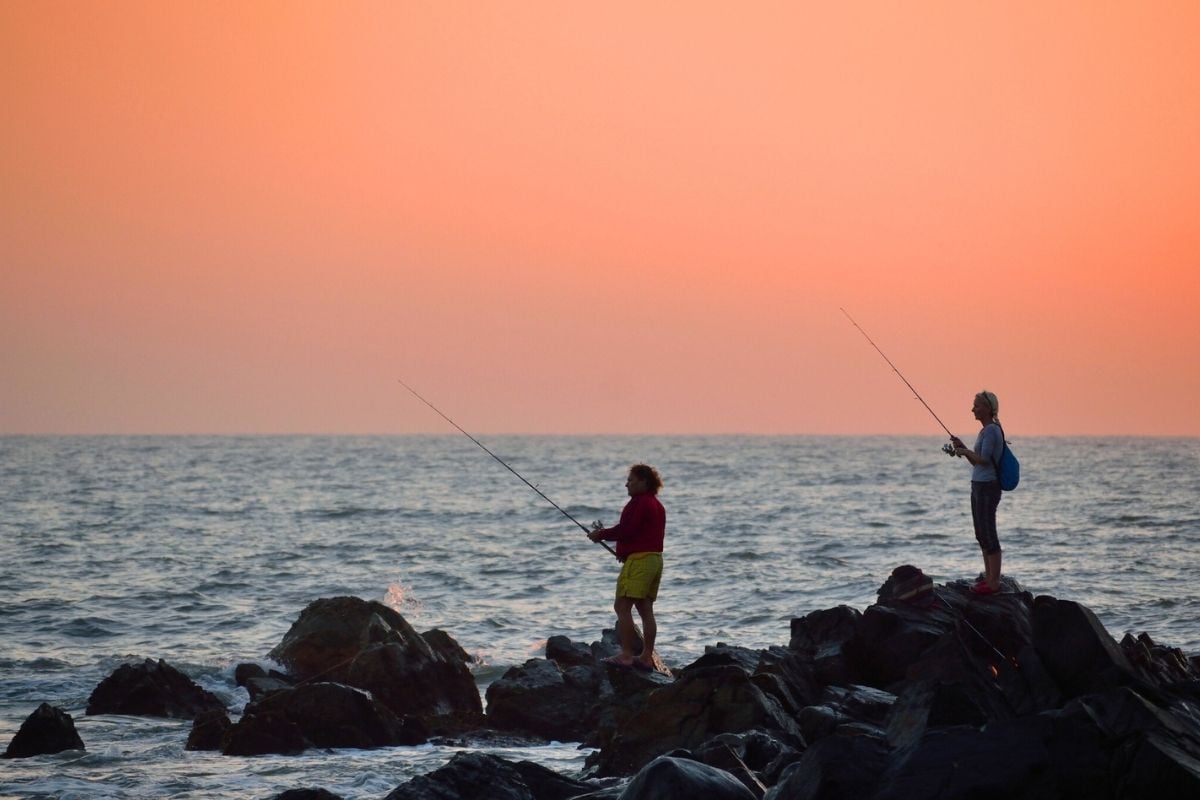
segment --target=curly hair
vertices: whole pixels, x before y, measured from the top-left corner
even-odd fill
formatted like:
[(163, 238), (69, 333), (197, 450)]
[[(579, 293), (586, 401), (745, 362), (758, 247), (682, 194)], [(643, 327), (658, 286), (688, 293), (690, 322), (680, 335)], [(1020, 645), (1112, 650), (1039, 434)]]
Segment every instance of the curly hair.
[(649, 493), (656, 495), (663, 484), (660, 476), (656, 469), (646, 464), (639, 463), (632, 466), (629, 471), (630, 475), (644, 482)]

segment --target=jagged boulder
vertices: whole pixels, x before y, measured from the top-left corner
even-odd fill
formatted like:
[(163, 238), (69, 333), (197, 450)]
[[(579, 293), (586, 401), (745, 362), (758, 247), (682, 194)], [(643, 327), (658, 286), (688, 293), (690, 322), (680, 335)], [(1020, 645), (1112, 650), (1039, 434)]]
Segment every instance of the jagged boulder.
[(85, 715), (114, 714), (190, 719), (205, 711), (224, 711), (225, 705), (213, 694), (201, 688), (183, 673), (161, 660), (146, 659), (143, 663), (122, 665), (96, 687), (89, 698)]
[(555, 662), (563, 669), (580, 666), (593, 667), (597, 661), (590, 646), (571, 641), (568, 637), (560, 635), (548, 637), (545, 647), (545, 657)]
[(193, 721), (193, 725), (184, 748), (190, 751), (219, 751), (223, 739), (233, 725), (225, 711), (210, 710), (198, 714)]
[(434, 651), (448, 660), (461, 662), (468, 665), (475, 661), (470, 655), (449, 633), (436, 628), (422, 633), (421, 636)]
[(790, 636), (788, 649), (800, 655), (810, 665), (813, 678), (822, 684), (844, 685), (856, 682), (858, 678), (847, 651), (847, 646), (858, 634), (863, 615), (858, 610), (843, 605), (830, 609), (817, 611), (791, 621)]
[(273, 670), (269, 672), (257, 664), (249, 663), (242, 663), (235, 668), (234, 675), (236, 684), (246, 689), (252, 701), (266, 694), (292, 687), (294, 683), (288, 679), (286, 675)]
[(758, 800), (754, 793), (726, 771), (686, 758), (663, 756), (655, 759), (638, 771), (620, 796), (621, 800), (695, 800), (700, 797), (706, 800)]
[(387, 795), (385, 800), (459, 800), (463, 798), (487, 798), (491, 800), (565, 800), (583, 795), (596, 788), (594, 784), (575, 781), (534, 763), (525, 761), (514, 763), (492, 755), (474, 752), (461, 752), (454, 755), (446, 765), (425, 775), (419, 776), (398, 787)]
[(640, 706), (617, 730), (613, 739), (588, 758), (587, 766), (601, 776), (632, 774), (657, 756), (679, 748), (693, 749), (720, 733), (765, 729), (802, 748), (803, 738), (797, 725), (783, 710), (778, 701), (758, 688), (741, 667), (727, 665), (686, 671), (675, 682), (649, 693)]
[(855, 735), (883, 735), (885, 722), (896, 700), (895, 696), (881, 690), (863, 686), (828, 686), (825, 690), (818, 704), (801, 709), (797, 719), (805, 740), (809, 745), (821, 739), (839, 732)]
[(1042, 595), (1034, 602), (1032, 615), (1034, 648), (1045, 667), (1064, 695), (1070, 698), (1130, 683), (1134, 677), (1134, 670), (1119, 645), (1108, 633), (1092, 611), (1077, 603)]
[(1121, 649), (1134, 670), (1145, 682), (1159, 686), (1176, 684), (1200, 680), (1200, 671), (1194, 658), (1190, 658), (1179, 649), (1155, 643), (1149, 635), (1144, 632), (1136, 636), (1127, 632), (1120, 642)]
[(760, 775), (760, 771), (765, 765), (760, 763), (757, 770), (747, 762), (748, 751), (744, 735), (734, 734), (721, 734), (688, 753), (684, 751), (676, 751), (680, 757), (688, 757), (727, 773), (736, 779), (752, 793), (755, 798), (762, 798), (768, 788)]
[(349, 597), (337, 597), (314, 601), (304, 611), (269, 656), (285, 666), (298, 681), (322, 680), (342, 683), (369, 691), (397, 714), (434, 715), (482, 711), (482, 704), (473, 677), (449, 637), (434, 637), (439, 646), (435, 649), (394, 610), (378, 602)]
[(872, 797), (880, 784), (886, 766), (889, 748), (882, 737), (838, 734), (826, 737), (807, 748), (802, 757), (785, 771), (781, 779), (765, 796), (764, 800), (788, 800), (847, 799)]
[(569, 668), (565, 671), (554, 661), (543, 659), (530, 659), (521, 666), (511, 668), (488, 687), (486, 694), (488, 720), (498, 728), (528, 731), (552, 740), (567, 741), (581, 741), (588, 736), (593, 707), (598, 699), (599, 681), (593, 669), (583, 666)]
[(250, 704), (242, 717), (228, 732), (222, 741), (221, 750), (227, 755), (294, 754), (310, 747), (338, 748), (366, 748), (424, 743), (427, 737), (426, 728), (415, 718), (399, 718), (389, 708), (362, 691), (337, 683), (313, 683), (270, 694)]
[(84, 750), (85, 746), (77, 732), (71, 715), (58, 708), (43, 702), (22, 724), (2, 755), (6, 758), (24, 758), (39, 755), (51, 754), (69, 750)]

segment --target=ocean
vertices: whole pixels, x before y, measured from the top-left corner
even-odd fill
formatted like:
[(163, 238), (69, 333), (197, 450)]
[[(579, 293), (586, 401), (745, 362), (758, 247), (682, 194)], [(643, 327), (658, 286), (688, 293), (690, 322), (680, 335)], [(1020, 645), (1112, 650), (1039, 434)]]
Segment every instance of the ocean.
[[(232, 673), (241, 662), (262, 663), (306, 605), (317, 598), (348, 595), (389, 603), (419, 630), (443, 628), (474, 656), (481, 691), (508, 668), (540, 655), (546, 638), (559, 634), (587, 643), (613, 624), (612, 595), (618, 564), (572, 522), (463, 436), (0, 437), (0, 747), (7, 746), (25, 718), (43, 701), (71, 713), (87, 751), (0, 762), (0, 798), (267, 798), (289, 788), (320, 786), (346, 798), (376, 798), (447, 761), (456, 748), (432, 746), (309, 752), (301, 756), (242, 758), (184, 751), (190, 721), (83, 715), (91, 690), (122, 663), (162, 658), (223, 699), (234, 716), (248, 700)], [(657, 604), (660, 655), (672, 666), (685, 666), (718, 641), (755, 648), (788, 644), (790, 619), (844, 603), (864, 610), (895, 566), (914, 563), (939, 582), (976, 578), (982, 563), (970, 526), (968, 464), (942, 454), (938, 437), (641, 437), (493, 436), (479, 439), (578, 521), (615, 523), (625, 499), (624, 480), (629, 464), (644, 460), (661, 471), (668, 526), (663, 587)], [(1014, 438), (1011, 445), (1022, 461), (1022, 485), (1004, 497), (998, 514), (1005, 573), (1033, 592), (1081, 602), (1091, 608), (1114, 636), (1145, 631), (1157, 642), (1200, 653), (1200, 504), (1200, 438)], [(487, 751), (573, 774), (587, 755), (574, 742)]]

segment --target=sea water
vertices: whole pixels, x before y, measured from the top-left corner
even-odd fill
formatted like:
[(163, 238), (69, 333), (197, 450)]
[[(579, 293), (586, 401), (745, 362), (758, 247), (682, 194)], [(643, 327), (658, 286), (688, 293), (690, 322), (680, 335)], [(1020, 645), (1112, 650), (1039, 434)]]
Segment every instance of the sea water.
[[(7, 746), (25, 718), (43, 701), (71, 713), (87, 751), (0, 762), (0, 797), (150, 798), (269, 797), (288, 788), (319, 786), (347, 798), (381, 798), (397, 786), (448, 761), (456, 748), (433, 746), (307, 752), (302, 756), (241, 758), (185, 751), (190, 721), (83, 715), (91, 690), (121, 664), (162, 658), (220, 697), (235, 718), (249, 698), (233, 681), (233, 668), (243, 661), (272, 666), (266, 657), (308, 602), (346, 594), (390, 604), (418, 629), (443, 628), (472, 655), (481, 691), (508, 668), (540, 655), (546, 638), (558, 633), (588, 644), (611, 625), (616, 561), (572, 522), (464, 436), (379, 437), (0, 437), (0, 747)], [(844, 603), (864, 610), (894, 566), (910, 562), (940, 581), (976, 578), (982, 562), (970, 528), (968, 464), (942, 454), (937, 437), (496, 437), (482, 441), (580, 523), (615, 523), (624, 502), (627, 466), (642, 460), (661, 470), (668, 526), (663, 587), (658, 601), (659, 653), (672, 666), (686, 665), (718, 641), (755, 648), (787, 644), (791, 618)], [(1022, 461), (1022, 485), (999, 505), (1005, 572), (1029, 590), (1089, 605), (1115, 638), (1133, 630), (1190, 653), (1200, 650), (1200, 598), (1194, 572), (1200, 556), (1200, 439), (1118, 439), (1016, 438), (1012, 445)], [(587, 755), (575, 742), (492, 752), (574, 774)]]

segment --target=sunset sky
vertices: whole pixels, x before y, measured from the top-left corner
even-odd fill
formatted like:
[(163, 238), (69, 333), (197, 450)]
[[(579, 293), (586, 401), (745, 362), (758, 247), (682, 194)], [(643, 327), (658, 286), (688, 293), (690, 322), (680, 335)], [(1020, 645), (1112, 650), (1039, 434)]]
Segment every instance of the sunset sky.
[(998, 393), (1008, 435), (1200, 435), (1200, 2), (543, 3), (539, 2), (11, 2), (0, 5), (0, 433), (446, 433), (447, 425), (397, 383), (402, 378), (473, 433), (941, 433), (941, 429), (839, 309), (850, 312), (956, 434), (972, 433), (971, 396), (983, 387)]

